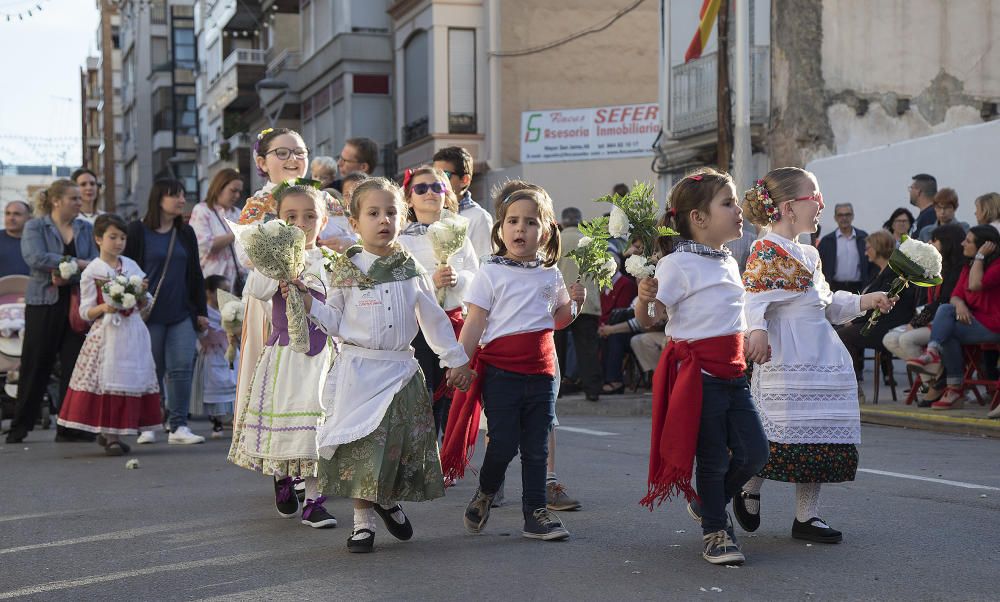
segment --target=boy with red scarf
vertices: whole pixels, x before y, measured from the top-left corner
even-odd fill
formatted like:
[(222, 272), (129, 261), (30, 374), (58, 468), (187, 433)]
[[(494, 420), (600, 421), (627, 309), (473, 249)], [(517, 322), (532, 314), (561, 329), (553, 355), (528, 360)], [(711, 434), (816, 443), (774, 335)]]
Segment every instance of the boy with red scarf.
[[(688, 512), (703, 525), (704, 559), (713, 564), (739, 565), (745, 561), (726, 511), (727, 502), (766, 464), (768, 449), (761, 423), (750, 397), (742, 342), (746, 325), (744, 314), (744, 291), (737, 263), (723, 244), (741, 237), (743, 220), (730, 175), (707, 169), (685, 177), (672, 188), (665, 223), (679, 232), (681, 240), (668, 240), (654, 277), (640, 281), (639, 308), (653, 304), (655, 312), (637, 311), (637, 320), (645, 327), (669, 317), (665, 330), (668, 341), (654, 375), (651, 449), (647, 496), (640, 502), (651, 509), (677, 493), (689, 499)], [(697, 460), (697, 494), (691, 484), (692, 463)]]
[(556, 389), (556, 357), (552, 330), (565, 328), (573, 321), (572, 300), (582, 306), (587, 292), (578, 282), (567, 288), (556, 265), (561, 255), (561, 243), (550, 196), (540, 188), (516, 190), (498, 203), (498, 218), (491, 234), (498, 253), (485, 258), (467, 293), (468, 314), (460, 338), (477, 376), (467, 393), (456, 393), (447, 425), (441, 460), (446, 479), (462, 477), (477, 437), (481, 402), (488, 420), (488, 442), (477, 491), (465, 511), (464, 522), (469, 533), (480, 533), (488, 520), (491, 504), (501, 487), (508, 464), (520, 450), (522, 466), (522, 509), (524, 517), (523, 537), (544, 540), (560, 540), (570, 536), (558, 517), (546, 508), (546, 468), (549, 432), (552, 426)]

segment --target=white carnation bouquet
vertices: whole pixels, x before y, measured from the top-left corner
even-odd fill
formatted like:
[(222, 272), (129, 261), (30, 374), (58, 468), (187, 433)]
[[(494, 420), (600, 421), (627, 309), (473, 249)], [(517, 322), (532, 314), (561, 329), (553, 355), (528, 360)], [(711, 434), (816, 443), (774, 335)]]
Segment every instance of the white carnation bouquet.
[[(147, 293), (146, 286), (141, 277), (136, 274), (128, 277), (119, 274), (102, 285), (102, 291), (105, 302), (127, 316), (131, 314), (141, 302), (145, 302)], [(120, 324), (120, 317), (117, 313), (111, 318), (115, 325)]]
[(58, 271), (61, 278), (65, 280), (68, 280), (79, 272), (79, 267), (76, 261), (76, 259), (70, 256), (63, 256), (58, 266)]
[[(889, 258), (888, 265), (897, 275), (887, 294), (890, 298), (898, 296), (909, 284), (924, 287), (936, 286), (942, 283), (941, 271), (942, 267), (942, 258), (939, 251), (931, 244), (924, 243), (904, 235), (900, 245)], [(881, 315), (881, 311), (877, 307), (861, 331), (863, 335), (867, 335), (873, 327)]]
[[(229, 226), (236, 235), (237, 240), (248, 256), (255, 270), (265, 276), (278, 281), (288, 282), (300, 276), (305, 268), (305, 235), (302, 230), (278, 219), (243, 226), (229, 221)], [(296, 352), (307, 353), (309, 348), (308, 325), (302, 293), (294, 287), (290, 287), (286, 306), (289, 340), (289, 346)]]
[[(579, 224), (579, 230), (583, 235), (579, 241), (576, 249), (570, 250), (565, 256), (574, 259), (580, 269), (576, 280), (578, 284), (584, 276), (597, 284), (599, 288), (606, 289), (612, 287), (612, 279), (618, 268), (617, 262), (609, 253), (608, 242), (610, 237), (607, 217), (602, 217)], [(572, 314), (576, 316), (578, 309), (577, 305), (574, 300), (571, 307)]]
[(237, 348), (242, 335), (242, 331), (245, 309), (242, 299), (224, 290), (219, 289), (218, 293), (221, 319), (221, 327), (227, 336), (228, 344), (225, 354), (225, 358), (229, 362), (230, 368), (233, 368)]
[[(608, 224), (608, 231), (610, 236), (628, 241), (637, 239), (642, 243), (644, 256), (634, 255), (625, 260), (625, 271), (638, 279), (653, 277), (655, 265), (651, 258), (658, 239), (663, 236), (676, 236), (677, 232), (665, 227), (657, 225), (658, 219), (659, 207), (654, 198), (654, 189), (652, 185), (644, 182), (636, 182), (628, 194), (623, 196), (616, 193), (599, 198), (595, 202), (610, 203), (612, 207)], [(651, 302), (647, 310), (650, 316), (654, 315), (655, 306)]]
[[(428, 226), (427, 235), (430, 240), (433, 251), (438, 261), (438, 268), (447, 264), (449, 259), (462, 248), (467, 237), (469, 220), (450, 211), (443, 209), (441, 218)], [(443, 307), (446, 289), (442, 288), (437, 290), (437, 300)]]

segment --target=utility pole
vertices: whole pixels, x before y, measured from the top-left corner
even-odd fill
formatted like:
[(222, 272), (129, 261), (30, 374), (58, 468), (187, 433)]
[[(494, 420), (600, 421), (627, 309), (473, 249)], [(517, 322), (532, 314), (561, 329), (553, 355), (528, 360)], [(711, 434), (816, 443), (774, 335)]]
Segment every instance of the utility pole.
[[(659, 69), (659, 113), (661, 134), (658, 141), (659, 147), (655, 152), (659, 155), (654, 162), (654, 167), (659, 162), (664, 163), (660, 167), (665, 167), (665, 153), (664, 149), (670, 137), (670, 123), (669, 119), (671, 66), (670, 59), (670, 0), (660, 0), (660, 36)], [(671, 178), (664, 168), (658, 171), (658, 192), (665, 197), (671, 186)]]
[(717, 54), (717, 163), (719, 170), (729, 172), (731, 159), (733, 143), (732, 134), (732, 104), (731, 89), (729, 83), (729, 18), (730, 0), (721, 0), (717, 20), (718, 49)]
[(733, 175), (738, 191), (749, 189), (752, 176), (752, 167), (751, 162), (752, 154), (750, 124), (750, 21), (749, 0), (735, 0), (735, 45), (734, 58), (735, 88), (734, 92), (735, 102), (735, 110), (733, 162)]

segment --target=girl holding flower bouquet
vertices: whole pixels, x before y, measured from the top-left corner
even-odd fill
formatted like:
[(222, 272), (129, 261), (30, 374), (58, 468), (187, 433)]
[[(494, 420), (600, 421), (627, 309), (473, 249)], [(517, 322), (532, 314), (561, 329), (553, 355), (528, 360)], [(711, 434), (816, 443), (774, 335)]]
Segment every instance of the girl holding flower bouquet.
[[(703, 558), (712, 564), (737, 565), (746, 561), (726, 513), (727, 503), (764, 464), (767, 457), (766, 440), (746, 381), (744, 351), (744, 293), (737, 262), (723, 245), (742, 236), (743, 218), (730, 175), (706, 168), (681, 179), (669, 193), (669, 209), (663, 222), (678, 232), (680, 239), (662, 238), (658, 241), (664, 255), (656, 264), (654, 277), (640, 280), (636, 320), (645, 328), (665, 319), (667, 342), (654, 373), (652, 429), (647, 496), (640, 502), (651, 509), (672, 495), (683, 494), (689, 502), (687, 511), (703, 525)], [(696, 494), (691, 482), (693, 461), (696, 465)]]
[[(464, 311), (463, 300), (466, 290), (478, 271), (479, 261), (468, 235), (469, 220), (458, 215), (458, 201), (444, 172), (430, 166), (423, 166), (406, 173), (403, 189), (408, 209), (409, 222), (399, 237), (399, 243), (431, 277), (439, 303), (450, 319), (457, 339), (464, 323)], [(437, 357), (420, 332), (413, 343), (415, 354), (434, 399), (435, 425), (439, 436), (443, 430), (451, 400), (451, 391), (444, 383), (444, 371), (438, 364)]]
[[(451, 370), (449, 383), (464, 389), (472, 379), (467, 356), (456, 340), (450, 322), (439, 304), (426, 271), (396, 242), (405, 209), (399, 187), (385, 178), (370, 178), (359, 184), (351, 198), (350, 225), (360, 235), (363, 245), (350, 248), (330, 264), (332, 287), (325, 303), (305, 298), (309, 319), (329, 335), (342, 339), (342, 349), (329, 373), (323, 398), (325, 418), (318, 434), (320, 488), (325, 493), (354, 499), (354, 530), (347, 543), (348, 552), (365, 553), (373, 550), (377, 513), (391, 534), (402, 541), (412, 538), (413, 528), (398, 502), (432, 500), (445, 494), (429, 394), (411, 345), (419, 326), (437, 355)], [(282, 294), (294, 292), (283, 284)], [(303, 291), (303, 284), (296, 280), (294, 286)]]
[(58, 419), (58, 425), (100, 434), (97, 439), (108, 455), (119, 456), (129, 451), (129, 446), (120, 440), (121, 436), (161, 428), (160, 396), (149, 333), (139, 314), (139, 310), (146, 300), (146, 275), (134, 261), (122, 255), (126, 242), (126, 223), (116, 215), (103, 213), (95, 219), (94, 234), (100, 254), (81, 274), (80, 316), (85, 320), (93, 323), (76, 363)]
[(220, 293), (228, 293), (229, 280), (224, 275), (216, 274), (205, 277), (205, 284), (208, 324), (206, 329), (198, 334), (198, 354), (195, 364), (192, 382), (191, 407), (191, 415), (207, 415), (212, 423), (212, 438), (223, 438), (223, 419), (232, 414), (236, 392), (236, 375), (233, 363), (225, 356), (230, 343), (228, 335), (224, 330), (220, 299)]
[(299, 514), (300, 502), (294, 490), (295, 481), (304, 480), (305, 502), (301, 514), (301, 523), (314, 528), (333, 528), (337, 520), (325, 510), (317, 485), (316, 470), (316, 432), (323, 419), (320, 397), (331, 360), (332, 344), (326, 335), (306, 321), (305, 314), (301, 313), (301, 323), (295, 323), (295, 312), (290, 310), (295, 299), (287, 301), (279, 291), (279, 281), (263, 274), (303, 266), (301, 273), (307, 287), (302, 296), (322, 302), (328, 294), (324, 254), (315, 242), (326, 221), (326, 205), (319, 191), (310, 186), (290, 185), (276, 188), (276, 210), (281, 220), (239, 230), (238, 239), (245, 252), (259, 264), (259, 257), (269, 257), (274, 264), (284, 261), (287, 265), (256, 265), (249, 275), (244, 291), (244, 296), (269, 304), (271, 311), (271, 330), (246, 385), (246, 393), (240, 398), (234, 426), (229, 461), (239, 466), (274, 477), (275, 508), (283, 518), (292, 518)]
[(792, 530), (793, 538), (825, 543), (839, 543), (843, 535), (819, 518), (819, 495), (821, 483), (852, 481), (856, 472), (861, 431), (857, 384), (851, 356), (831, 325), (847, 323), (869, 309), (890, 310), (894, 302), (883, 291), (859, 295), (844, 291), (832, 292), (821, 269), (817, 248), (796, 241), (800, 234), (815, 232), (824, 203), (815, 175), (799, 168), (786, 167), (772, 170), (745, 193), (745, 210), (752, 223), (767, 233), (752, 245), (743, 280), (747, 294), (746, 317), (748, 337), (747, 358), (754, 362), (751, 391), (769, 442), (770, 459), (762, 471), (745, 485), (734, 501), (735, 516), (745, 530), (754, 532), (760, 524), (760, 490), (764, 479), (796, 483), (796, 510)]

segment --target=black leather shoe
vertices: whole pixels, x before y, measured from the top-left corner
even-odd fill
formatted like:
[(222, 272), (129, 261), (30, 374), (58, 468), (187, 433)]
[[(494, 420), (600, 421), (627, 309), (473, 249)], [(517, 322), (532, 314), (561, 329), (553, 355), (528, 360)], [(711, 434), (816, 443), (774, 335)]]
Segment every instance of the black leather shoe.
[[(398, 503), (390, 508), (385, 508), (377, 504), (373, 505), (375, 512), (380, 516), (384, 523), (388, 532), (394, 537), (399, 540), (405, 541), (411, 539), (413, 534), (412, 524), (403, 512), (401, 507)], [(398, 523), (391, 515), (397, 511), (403, 514), (404, 520), (402, 524)]]
[(799, 539), (821, 543), (840, 543), (842, 540), (842, 533), (829, 527), (819, 517), (814, 517), (805, 522), (800, 522), (796, 519), (793, 523), (792, 532), (792, 538)]
[(27, 434), (23, 431), (11, 430), (7, 435), (5, 441), (6, 444), (17, 444), (21, 443), (25, 439)]
[[(374, 532), (368, 529), (359, 529), (352, 534), (347, 543), (347, 548), (350, 553), (369, 553), (373, 551), (374, 537)], [(367, 537), (356, 539), (354, 536), (359, 534), (363, 534)]]
[[(733, 500), (733, 509), (737, 521), (746, 532), (755, 532), (760, 527), (760, 495), (750, 493), (742, 490)], [(758, 502), (758, 512), (755, 514), (749, 511), (746, 505), (746, 499), (754, 500)]]

